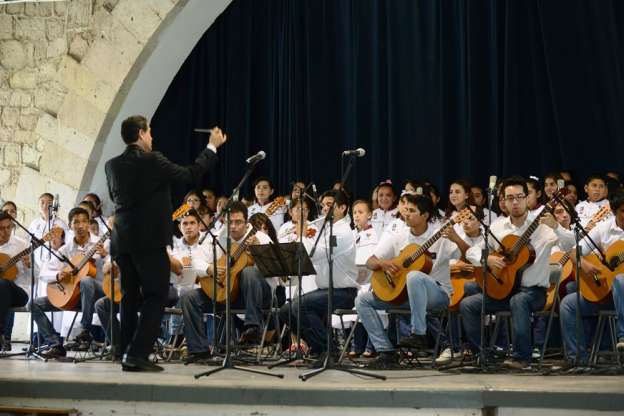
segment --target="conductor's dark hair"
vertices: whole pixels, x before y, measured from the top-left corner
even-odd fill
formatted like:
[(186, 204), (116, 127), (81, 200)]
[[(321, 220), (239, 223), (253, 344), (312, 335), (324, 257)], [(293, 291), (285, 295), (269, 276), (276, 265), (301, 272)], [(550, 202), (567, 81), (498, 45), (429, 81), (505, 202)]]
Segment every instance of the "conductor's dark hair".
[(138, 115), (133, 116), (129, 117), (122, 122), (121, 129), (121, 135), (124, 143), (129, 144), (135, 143), (139, 138), (139, 131), (141, 130), (148, 131), (148, 125), (147, 120), (144, 116)]

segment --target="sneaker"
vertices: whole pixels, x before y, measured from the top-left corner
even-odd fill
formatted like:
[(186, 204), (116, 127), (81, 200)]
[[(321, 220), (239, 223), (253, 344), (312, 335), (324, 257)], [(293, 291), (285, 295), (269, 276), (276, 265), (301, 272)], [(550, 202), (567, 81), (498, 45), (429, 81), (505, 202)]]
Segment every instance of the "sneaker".
[(503, 362), (503, 366), (509, 369), (518, 370), (523, 370), (530, 369), (530, 362), (528, 361), (513, 359), (508, 359)]
[(541, 356), (541, 349), (539, 348), (534, 348), (532, 352), (532, 359), (539, 359)]
[(389, 352), (382, 352), (374, 359), (370, 361), (367, 365), (367, 369), (380, 370), (388, 370), (400, 368), (399, 355), (394, 351)]
[(53, 358), (66, 357), (67, 354), (65, 349), (62, 345), (58, 344), (51, 347), (50, 349), (43, 353), (41, 353), (41, 355), (47, 358)]
[(616, 346), (617, 350), (620, 352), (624, 352), (624, 338), (619, 338), (617, 343)]
[(259, 345), (261, 342), (261, 335), (259, 327), (255, 326), (251, 326), (244, 330), (239, 339), (239, 343), (242, 345)]
[(199, 363), (206, 363), (212, 361), (212, 353), (209, 351), (205, 351), (203, 352), (193, 353), (189, 353), (187, 357), (184, 360), (184, 364)]
[(401, 339), (398, 345), (403, 348), (426, 349), (428, 346), (427, 337), (424, 335), (410, 334), (409, 336)]
[(445, 348), (435, 360), (436, 365), (437, 364), (446, 364), (452, 361), (453, 358), (457, 356), (457, 354), (453, 354), (451, 348)]

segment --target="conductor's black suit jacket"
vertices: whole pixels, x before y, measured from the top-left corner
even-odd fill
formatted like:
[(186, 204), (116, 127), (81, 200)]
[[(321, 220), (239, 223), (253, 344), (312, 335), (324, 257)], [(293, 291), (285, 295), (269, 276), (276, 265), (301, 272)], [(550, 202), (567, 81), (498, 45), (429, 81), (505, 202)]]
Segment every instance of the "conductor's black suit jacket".
[(215, 151), (208, 149), (204, 150), (190, 166), (180, 166), (171, 162), (159, 152), (146, 152), (136, 145), (129, 145), (122, 154), (108, 161), (105, 166), (109, 194), (115, 205), (115, 219), (111, 239), (111, 253), (113, 257), (121, 254), (162, 248), (171, 243), (173, 228), (171, 216), (172, 210), (170, 184), (174, 182), (196, 182), (209, 170), (213, 170), (218, 160)]

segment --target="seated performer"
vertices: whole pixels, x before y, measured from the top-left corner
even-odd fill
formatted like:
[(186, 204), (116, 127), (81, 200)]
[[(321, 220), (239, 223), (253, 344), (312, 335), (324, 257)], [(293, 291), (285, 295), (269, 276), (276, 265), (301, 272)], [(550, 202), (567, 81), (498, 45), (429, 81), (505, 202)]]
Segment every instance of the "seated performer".
[[(89, 233), (89, 214), (85, 209), (76, 207), (70, 210), (68, 217), (73, 238), (59, 249), (59, 253), (70, 259), (75, 256), (84, 254), (92, 248), (99, 241)], [(44, 312), (61, 310), (51, 304), (47, 296), (36, 298), (31, 305), (33, 316), (39, 331), (45, 342), (51, 346), (45, 355), (51, 358), (61, 357), (67, 355), (61, 340)], [(80, 280), (80, 310), (82, 314), (81, 324), (83, 329), (76, 338), (76, 342), (89, 343), (92, 339), (90, 330), (94, 311), (95, 301), (105, 295), (100, 284), (95, 278), (87, 277)], [(64, 269), (68, 266), (54, 257), (50, 261), (46, 262), (40, 273), (40, 280), (48, 283), (59, 282), (71, 274)], [(97, 270), (100, 274), (104, 259), (108, 254), (103, 245), (98, 245), (93, 259)]]
[(398, 209), (396, 208), (397, 196), (391, 181), (387, 180), (379, 184), (377, 191), (377, 202), (378, 208), (373, 210), (372, 217), (370, 222), (375, 229), (377, 235), (382, 235), (385, 228), (394, 219)]
[[(65, 231), (66, 237), (66, 241), (70, 239), (69, 229), (66, 223), (59, 218), (55, 216), (52, 210), (54, 199), (53, 195), (49, 193), (42, 193), (38, 200), (39, 212), (39, 217), (32, 221), (28, 228), (29, 232), (40, 238), (54, 227), (60, 227)], [(48, 251), (41, 247), (35, 250), (35, 261), (40, 267), (44, 261), (50, 260), (50, 255)]]
[[(577, 310), (576, 293), (571, 293), (563, 298), (560, 308), (560, 317), (562, 325), (563, 337), (569, 362), (574, 362), (577, 358), (581, 365), (587, 364), (588, 356), (586, 335), (584, 330), (585, 326), (581, 324), (581, 329), (579, 343), (580, 351), (576, 351), (576, 314)], [(609, 199), (610, 207), (614, 215), (599, 224), (588, 233), (591, 238), (600, 248), (603, 252), (615, 243), (624, 240), (624, 190), (618, 190)], [(603, 303), (595, 303), (588, 301), (581, 296), (580, 301), (580, 313), (582, 318), (597, 316), (600, 310), (615, 310), (617, 314), (617, 347), (618, 351), (624, 351), (624, 274), (618, 274), (613, 281), (611, 289), (612, 298)], [(581, 262), (582, 270), (590, 276), (599, 272), (598, 268), (583, 258)], [(586, 238), (580, 241), (581, 254), (585, 256), (592, 252), (593, 246)], [(576, 257), (576, 249), (571, 252), (573, 261)]]
[(587, 195), (587, 200), (580, 202), (576, 205), (576, 211), (580, 219), (582, 227), (586, 225), (597, 211), (602, 207), (609, 204), (607, 197), (607, 189), (606, 182), (603, 176), (599, 175), (590, 175), (585, 182), (584, 190)]
[[(275, 190), (273, 185), (269, 178), (265, 177), (259, 177), (254, 181), (253, 185), (255, 197), (255, 203), (249, 207), (248, 214), (250, 217), (257, 212), (265, 213), (271, 204), (275, 196)], [(277, 209), (270, 218), (274, 226), (275, 230), (279, 230), (284, 221), (284, 215), (287, 210), (286, 205)]]
[[(319, 358), (313, 366), (317, 367), (323, 364), (327, 350), (327, 340), (326, 327), (329, 277), (329, 265), (327, 261), (327, 257), (329, 250), (329, 223), (324, 229), (311, 260), (316, 271), (315, 282), (318, 289), (304, 294), (301, 299), (301, 336), (310, 348), (310, 354)], [(336, 240), (336, 245), (333, 249), (334, 262), (333, 267), (333, 308), (350, 309), (354, 306), (353, 302), (357, 292), (357, 271), (355, 265), (355, 237), (346, 216), (349, 208), (346, 194), (341, 190), (329, 191), (326, 195), (331, 195), (335, 203), (333, 213), (333, 234)], [(296, 332), (297, 319), (296, 315), (298, 299), (294, 298), (291, 309), (288, 304), (282, 306), (279, 313), (281, 322), (288, 323), (289, 313), (292, 313), (291, 320), (293, 327), (291, 331)], [(317, 239), (319, 234), (315, 231), (314, 235), (303, 237), (303, 243), (309, 254)], [(296, 227), (296, 233), (300, 233), (300, 228)], [(304, 226), (304, 231), (309, 231)]]
[[(408, 300), (402, 304), (398, 305), (380, 300), (373, 292), (360, 293), (356, 299), (355, 304), (358, 315), (367, 332), (372, 343), (379, 356), (369, 364), (371, 368), (381, 369), (390, 368), (397, 365), (399, 360), (395, 347), (390, 341), (383, 327), (383, 323), (376, 311), (399, 308), (411, 310), (410, 335), (401, 339), (399, 343), (400, 347), (423, 349), (427, 347), (426, 331), (427, 327), (426, 319), (427, 311), (443, 310), (448, 308), (450, 288), (449, 262), (450, 258), (459, 258), (459, 251), (456, 245), (445, 238), (441, 238), (428, 251), (435, 257), (433, 266), (429, 275), (419, 271), (413, 271), (407, 274), (406, 284)], [(437, 231), (428, 224), (433, 215), (434, 205), (429, 197), (418, 195), (405, 194), (405, 222), (408, 228), (397, 234), (387, 233), (383, 235), (373, 254), (367, 261), (367, 266), (371, 271), (382, 270), (393, 274), (400, 269), (391, 261), (409, 244), (423, 245)]]
[[(551, 217), (547, 223), (540, 223), (531, 235), (529, 241), (535, 251), (535, 260), (515, 279), (521, 279), (518, 286), (506, 299), (498, 300), (488, 297), (486, 303), (486, 313), (493, 313), (499, 311), (511, 310), (514, 339), (514, 351), (511, 359), (505, 361), (505, 366), (514, 369), (522, 369), (529, 366), (532, 352), (531, 343), (531, 326), (530, 313), (542, 310), (546, 300), (546, 290), (549, 285), (549, 260), (551, 249), (559, 240), (560, 246), (570, 248), (574, 242), (561, 232), (555, 220)], [(527, 201), (528, 189), (526, 179), (513, 176), (502, 183), (502, 194), (509, 217), (500, 218), (491, 226), (491, 231), (500, 242), (508, 235), (522, 236), (533, 221), (534, 217), (530, 216)], [(480, 319), (483, 294), (479, 293), (465, 298), (461, 301), (460, 310), (467, 339), (470, 343), (470, 348), (476, 353), (480, 345)], [(473, 265), (479, 266), (484, 242), (468, 249), (466, 257)], [(504, 268), (507, 264), (503, 258), (490, 254), (487, 260), (488, 267)], [(494, 249), (498, 248), (498, 243), (490, 237), (488, 244)], [(493, 279), (489, 275), (485, 278)]]
[[(244, 268), (241, 272), (239, 278), (239, 290), (238, 297), (232, 301), (232, 307), (245, 309), (245, 329), (238, 340), (242, 344), (258, 344), (261, 340), (262, 332), (260, 328), (263, 322), (262, 309), (270, 307), (273, 293), (277, 283), (275, 278), (265, 278), (254, 264)], [(184, 333), (187, 341), (189, 354), (187, 362), (197, 362), (211, 357), (210, 344), (206, 336), (206, 331), (203, 319), (203, 313), (212, 311), (212, 300), (202, 289), (198, 288), (183, 293), (180, 298), (180, 304), (183, 312), (184, 322)], [(241, 202), (234, 202), (230, 209), (230, 234), (233, 244), (242, 244), (251, 228), (248, 222), (248, 210)], [(258, 230), (254, 235), (246, 239), (247, 244), (267, 244), (271, 242), (270, 237)], [(218, 274), (219, 281), (225, 282), (225, 268), (219, 267)], [(222, 247), (226, 248), (226, 233), (222, 232), (219, 237), (219, 241)], [(208, 263), (206, 274), (211, 277), (213, 273), (213, 265)], [(226, 305), (219, 303), (216, 307), (222, 311)], [(223, 255), (223, 251), (218, 247), (218, 259)], [(211, 251), (209, 250), (209, 263), (213, 261)]]
[[(17, 263), (17, 275), (15, 280), (8, 280), (4, 278), (4, 267), (6, 263), (0, 265), (3, 269), (0, 278), (0, 351), (11, 351), (10, 343), (11, 333), (6, 324), (10, 308), (24, 306), (28, 301), (30, 290), (30, 259), (29, 255), (24, 255)], [(12, 218), (8, 213), (0, 212), (0, 253), (8, 256), (7, 261), (29, 247), (29, 244), (20, 238), (12, 234), (13, 228)], [(9, 322), (12, 330), (12, 321)]]

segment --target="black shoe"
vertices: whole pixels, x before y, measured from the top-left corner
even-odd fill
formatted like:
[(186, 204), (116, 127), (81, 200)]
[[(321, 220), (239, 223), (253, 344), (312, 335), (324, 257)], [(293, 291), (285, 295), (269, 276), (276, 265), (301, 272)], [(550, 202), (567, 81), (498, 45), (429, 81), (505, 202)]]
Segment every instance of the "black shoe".
[(428, 344), (426, 335), (409, 334), (409, 336), (401, 339), (398, 345), (403, 348), (426, 349), (428, 348)]
[(50, 349), (43, 353), (41, 353), (41, 355), (47, 358), (57, 358), (66, 357), (67, 354), (65, 349), (63, 345), (57, 344), (59, 345), (52, 346)]
[(262, 335), (258, 326), (250, 326), (242, 333), (239, 339), (239, 344), (244, 345), (259, 345), (261, 342), (261, 337)]
[(370, 369), (377, 370), (385, 370), (396, 369), (400, 367), (399, 359), (399, 355), (394, 351), (390, 352), (382, 352), (375, 358), (368, 363), (366, 367)]
[(163, 367), (157, 365), (146, 359), (135, 357), (129, 356), (125, 354), (122, 360), (122, 371), (141, 372), (157, 372), (165, 370)]
[(191, 353), (190, 353), (184, 361), (185, 364), (198, 363), (204, 363), (211, 362), (212, 360), (212, 353), (209, 351), (203, 351), (205, 352)]
[(88, 329), (83, 329), (75, 338), (75, 342), (79, 344), (86, 343), (90, 343), (93, 339), (92, 335)]
[(0, 335), (0, 352), (7, 352), (11, 351), (11, 347), (10, 340), (8, 340), (3, 336), (5, 335)]
[(318, 354), (317, 358), (310, 364), (310, 368), (314, 369), (318, 369), (324, 367), (327, 359), (327, 352), (323, 352)]

